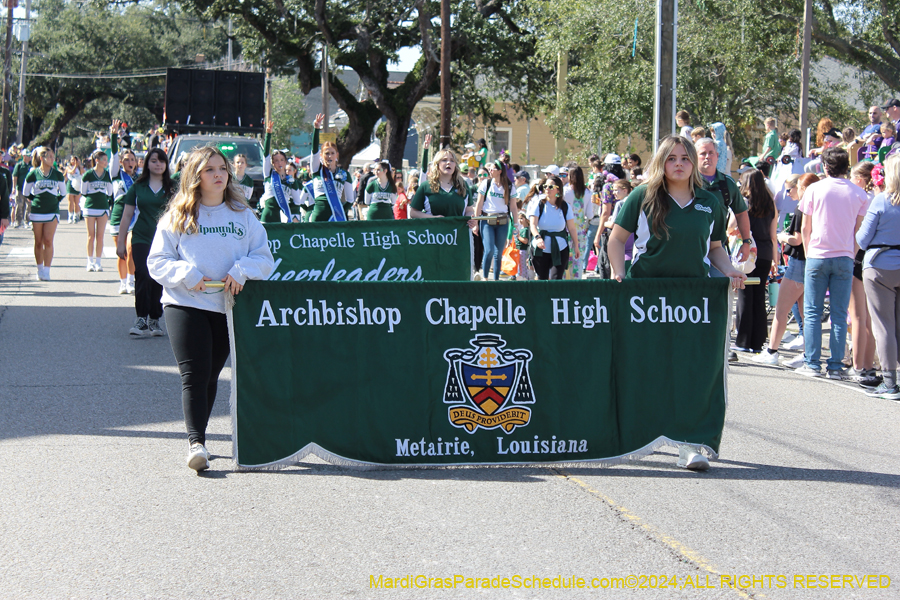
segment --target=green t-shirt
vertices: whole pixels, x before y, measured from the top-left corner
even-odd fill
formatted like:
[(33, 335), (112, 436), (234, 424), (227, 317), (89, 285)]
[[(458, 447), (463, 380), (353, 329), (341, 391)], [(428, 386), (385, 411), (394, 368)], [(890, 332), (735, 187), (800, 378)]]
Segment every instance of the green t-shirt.
[(763, 159), (769, 157), (777, 158), (780, 154), (782, 149), (779, 140), (779, 136), (775, 130), (771, 130), (765, 135), (762, 152), (759, 159)]
[(694, 200), (682, 208), (668, 196), (670, 210), (666, 218), (668, 237), (661, 233), (662, 239), (655, 237), (652, 232), (652, 223), (642, 206), (647, 188), (645, 184), (636, 189), (627, 197), (618, 213), (616, 224), (635, 235), (631, 267), (627, 276), (636, 278), (683, 277), (708, 277), (709, 265), (708, 253), (712, 242), (725, 240), (726, 232), (726, 211), (720, 199), (708, 192), (696, 188)]
[(165, 192), (164, 186), (160, 188), (158, 192), (153, 192), (147, 182), (134, 183), (123, 198), (123, 204), (136, 206), (139, 211), (137, 221), (132, 230), (132, 244), (151, 244), (156, 231), (157, 223), (165, 211), (169, 199)]
[(23, 194), (31, 199), (32, 207), (30, 212), (38, 214), (57, 214), (59, 210), (59, 201), (67, 195), (64, 177), (59, 171), (51, 167), (49, 174), (44, 175), (40, 167), (32, 169), (25, 178), (25, 184), (23, 190)]
[(441, 187), (437, 193), (432, 193), (430, 183), (426, 180), (418, 188), (410, 204), (411, 207), (419, 211), (436, 216), (464, 216), (466, 207), (474, 205), (473, 196), (468, 186), (465, 191), (466, 197), (459, 195), (455, 187), (448, 192)]
[(731, 198), (730, 209), (736, 214), (746, 212), (748, 207), (744, 198), (741, 194), (736, 182), (730, 176), (716, 170), (716, 175), (712, 182), (707, 181), (707, 179), (701, 175), (704, 184), (703, 189), (710, 192), (724, 203), (724, 207), (730, 207), (724, 196), (723, 184), (728, 189), (727, 193)]
[(32, 167), (31, 163), (21, 159), (13, 168), (12, 174), (16, 181), (17, 192), (21, 194), (25, 183), (25, 178), (30, 171)]

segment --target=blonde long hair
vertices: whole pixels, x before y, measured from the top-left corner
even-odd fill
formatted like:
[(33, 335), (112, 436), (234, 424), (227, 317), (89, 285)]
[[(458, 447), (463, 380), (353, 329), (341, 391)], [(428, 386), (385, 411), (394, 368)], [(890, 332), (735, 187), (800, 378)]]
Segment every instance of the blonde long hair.
[(179, 190), (170, 202), (165, 216), (168, 218), (168, 229), (173, 232), (190, 234), (199, 232), (198, 219), (199, 209), (202, 194), (200, 188), (202, 171), (213, 156), (221, 157), (227, 169), (228, 179), (224, 196), (224, 203), (232, 210), (237, 212), (249, 208), (242, 191), (235, 181), (231, 165), (225, 156), (218, 148), (211, 146), (206, 146), (192, 150), (185, 158), (184, 165), (181, 171)]
[(892, 205), (896, 205), (900, 204), (900, 154), (895, 154), (887, 158), (884, 163), (884, 172), (885, 192)]
[(446, 148), (436, 152), (428, 168), (428, 179), (432, 193), (438, 193), (440, 190), (440, 182), (439, 161), (448, 156), (454, 159), (455, 165), (454, 171), (451, 176), (452, 187), (460, 196), (465, 197), (468, 193), (468, 188), (459, 168), (459, 162), (454, 152), (448, 148)]
[(653, 156), (647, 168), (643, 186), (647, 187), (642, 206), (652, 224), (651, 228), (654, 236), (662, 240), (663, 234), (668, 240), (669, 232), (665, 219), (669, 212), (668, 191), (665, 178), (665, 165), (669, 156), (677, 145), (683, 146), (692, 166), (691, 183), (693, 188), (702, 188), (702, 180), (699, 173), (697, 155), (693, 145), (683, 137), (670, 135), (663, 138), (657, 151)]

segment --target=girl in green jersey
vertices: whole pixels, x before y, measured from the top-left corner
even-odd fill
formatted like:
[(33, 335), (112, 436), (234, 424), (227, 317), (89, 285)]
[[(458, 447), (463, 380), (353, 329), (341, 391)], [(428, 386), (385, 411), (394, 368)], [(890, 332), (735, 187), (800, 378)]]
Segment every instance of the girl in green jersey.
[(335, 143), (328, 141), (319, 146), (319, 131), (324, 125), (324, 114), (318, 114), (313, 124), (314, 128), (313, 144), (309, 172), (312, 180), (314, 195), (314, 207), (309, 217), (309, 222), (329, 221), (334, 213), (326, 192), (325, 182), (326, 170), (333, 180), (333, 184), (337, 199), (337, 203), (342, 207), (344, 214), (338, 216), (336, 220), (348, 220), (354, 198), (353, 187), (348, 173), (340, 168), (338, 148)]
[(101, 260), (103, 245), (103, 235), (113, 203), (114, 196), (113, 181), (119, 177), (120, 167), (117, 142), (117, 132), (120, 121), (113, 121), (110, 130), (112, 157), (111, 163), (104, 150), (98, 149), (91, 154), (92, 168), (83, 174), (78, 190), (82, 195), (82, 206), (87, 228), (87, 271), (102, 272)]
[(742, 289), (746, 276), (734, 269), (727, 253), (722, 246), (726, 219), (723, 205), (715, 196), (703, 190), (694, 147), (680, 136), (667, 136), (661, 143), (648, 168), (645, 183), (630, 194), (621, 207), (608, 243), (608, 252), (613, 273), (611, 278), (621, 281), (624, 277), (624, 246), (630, 234), (635, 233), (633, 257), (629, 277), (707, 277), (710, 263), (731, 279), (734, 289)]
[(256, 207), (251, 202), (253, 191), (253, 181), (251, 177), (245, 174), (248, 163), (247, 158), (245, 154), (236, 154), (233, 161), (235, 180), (239, 186), (246, 200), (255, 211)]
[(59, 202), (67, 194), (63, 174), (54, 168), (55, 155), (50, 147), (39, 147), (32, 153), (32, 169), (25, 178), (23, 193), (31, 203), (31, 212), (29, 217), (33, 226), (34, 248), (38, 280), (50, 281), (50, 266), (54, 254), (53, 242), (59, 219)]
[(68, 205), (68, 211), (67, 224), (75, 223), (79, 206), (80, 186), (81, 178), (84, 172), (80, 159), (76, 156), (72, 154), (67, 162), (64, 172), (64, 176), (66, 180), (66, 185)]
[(393, 220), (393, 205), (397, 198), (397, 189), (393, 178), (390, 164), (386, 161), (376, 162), (375, 176), (369, 180), (365, 190), (365, 203), (369, 206), (366, 216), (366, 220)]

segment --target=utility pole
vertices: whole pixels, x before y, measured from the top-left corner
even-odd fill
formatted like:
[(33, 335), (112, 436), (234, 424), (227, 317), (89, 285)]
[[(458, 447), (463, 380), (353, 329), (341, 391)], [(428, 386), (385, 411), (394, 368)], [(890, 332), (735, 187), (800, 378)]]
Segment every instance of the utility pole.
[(675, 131), (676, 74), (677, 58), (677, 13), (678, 9), (677, 0), (657, 0), (657, 20), (656, 39), (654, 120), (653, 133), (653, 151), (657, 149), (661, 140)]
[(812, 0), (806, 0), (804, 12), (804, 25), (802, 55), (801, 72), (801, 94), (799, 118), (799, 128), (807, 144), (805, 148), (808, 153), (809, 150), (809, 140), (807, 132), (808, 122), (809, 117), (808, 112), (809, 90), (811, 39), (812, 13)]
[(451, 49), (450, 0), (441, 0), (441, 64), (440, 68), (441, 78), (440, 86), (441, 102), (441, 121), (439, 147), (441, 149), (449, 147), (451, 143), (451, 76), (450, 69)]
[(25, 109), (25, 90), (27, 63), (28, 44), (30, 37), (30, 12), (31, 0), (26, 0), (26, 7), (25, 22), (20, 27), (20, 32), (22, 39), (22, 53), (19, 85), (18, 106), (18, 114), (16, 140), (17, 144), (22, 143), (23, 137)]
[(9, 105), (11, 89), (11, 63), (12, 41), (13, 10), (17, 0), (6, 0), (7, 12), (6, 40), (5, 49), (3, 94), (2, 115), (2, 127), (0, 127), (0, 147), (5, 148), (7, 144), (8, 132)]
[[(567, 91), (567, 77), (568, 55), (567, 51), (559, 51), (558, 56), (557, 89), (557, 109), (563, 106)], [(565, 144), (560, 133), (558, 131), (555, 141), (555, 155), (554, 160), (561, 160), (564, 154)]]
[[(233, 58), (232, 35), (232, 19), (233, 18), (229, 17), (228, 24), (228, 40), (226, 60), (226, 70), (233, 70)], [(29, 6), (30, 4), (30, 0), (27, 0)]]
[(325, 117), (322, 131), (326, 134), (329, 130), (329, 88), (327, 58), (327, 45), (323, 44), (321, 62), (321, 76), (322, 98), (322, 112)]

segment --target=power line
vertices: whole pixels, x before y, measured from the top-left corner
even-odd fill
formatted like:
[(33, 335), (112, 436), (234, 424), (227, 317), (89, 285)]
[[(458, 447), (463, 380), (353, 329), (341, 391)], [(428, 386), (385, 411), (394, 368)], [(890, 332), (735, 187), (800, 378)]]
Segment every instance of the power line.
[[(153, 70), (149, 69), (140, 69), (124, 72), (115, 72), (102, 74), (90, 73), (64, 74), (42, 73), (26, 73), (27, 77), (59, 78), (60, 79), (115, 79), (138, 78), (150, 78), (164, 76), (166, 75), (166, 69), (171, 68), (202, 70), (224, 70), (224, 63), (212, 63), (207, 67), (198, 67), (195, 62), (191, 64), (173, 67), (167, 67), (157, 68)], [(250, 61), (244, 60), (242, 61), (233, 61), (233, 66), (239, 66), (245, 64), (255, 64)]]

